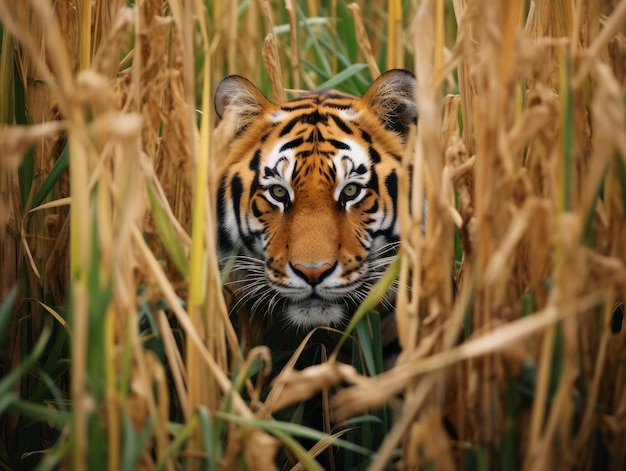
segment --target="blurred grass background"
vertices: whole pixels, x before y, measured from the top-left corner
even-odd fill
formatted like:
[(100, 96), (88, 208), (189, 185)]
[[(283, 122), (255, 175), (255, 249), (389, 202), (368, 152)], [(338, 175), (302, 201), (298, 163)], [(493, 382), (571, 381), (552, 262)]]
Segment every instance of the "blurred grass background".
[[(313, 450), (328, 448), (330, 435), (342, 453), (334, 469), (625, 469), (626, 459), (626, 346), (622, 304), (626, 296), (626, 5), (616, 0), (527, 1), (451, 0), (343, 2), (180, 1), (0, 0), (1, 53), (0, 58), (0, 243), (0, 467), (6, 469), (316, 469)], [(355, 371), (332, 362), (297, 372), (292, 368), (298, 352), (277, 352), (276, 333), (241, 313), (230, 320), (214, 253), (214, 198), (216, 170), (226, 153), (226, 126), (216, 132), (211, 95), (219, 78), (235, 73), (248, 77), (276, 102), (292, 97), (298, 90), (332, 87), (360, 95), (379, 72), (399, 66), (416, 72), (421, 122), (406, 160), (414, 172), (403, 176), (403, 199), (412, 185), (413, 208), (426, 190), (429, 198), (427, 233), (420, 233), (421, 214), (400, 213), (403, 234), (397, 314), (403, 355), (394, 369), (381, 373), (376, 314), (368, 314), (353, 330), (361, 348), (354, 352)], [(349, 386), (322, 401), (327, 436), (305, 426), (307, 392), (323, 390), (344, 380)], [(396, 402), (399, 393), (404, 398), (394, 422), (379, 407)], [(348, 430), (332, 427), (345, 419)]]

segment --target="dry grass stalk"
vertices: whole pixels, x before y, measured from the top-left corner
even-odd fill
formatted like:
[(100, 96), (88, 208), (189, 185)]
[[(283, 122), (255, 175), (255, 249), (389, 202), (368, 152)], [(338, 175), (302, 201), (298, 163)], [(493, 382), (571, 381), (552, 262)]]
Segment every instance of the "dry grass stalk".
[(279, 103), (284, 101), (284, 90), (282, 84), (282, 78), (280, 65), (280, 61), (276, 44), (276, 38), (274, 34), (268, 34), (265, 39), (263, 46), (263, 55), (264, 63), (272, 84), (272, 95), (275, 101)]
[(293, 84), (293, 88), (300, 89), (300, 64), (299, 60), (300, 54), (298, 42), (298, 37), (297, 33), (298, 27), (295, 8), (294, 9), (293, 0), (285, 0), (285, 7), (288, 17), (290, 29), (290, 58)]
[(404, 38), (404, 32), (402, 22), (402, 5), (400, 0), (392, 0), (388, 3), (387, 20), (387, 39), (388, 43), (387, 48), (387, 70), (398, 68), (404, 68), (404, 50), (403, 46)]
[(237, 69), (236, 73), (243, 75), (258, 83), (265, 72), (261, 66), (262, 58), (259, 53), (259, 46), (263, 40), (263, 26), (265, 23), (263, 20), (262, 5), (258, 1), (250, 2), (245, 19), (242, 23), (239, 40), (235, 43), (237, 46), (239, 59), (236, 64)]
[[(227, 54), (228, 74), (236, 74), (238, 39), (238, 10), (240, 2), (237, 0), (227, 2), (226, 14), (227, 18), (225, 20), (226, 26), (224, 29), (224, 36), (227, 47)], [(216, 8), (222, 2), (215, 2)], [(218, 18), (217, 11), (215, 13), (215, 17)], [(217, 56), (216, 60), (220, 60)]]
[(372, 52), (372, 48), (363, 23), (362, 11), (357, 3), (350, 3), (347, 7), (352, 14), (355, 25), (355, 31), (357, 40), (361, 54), (363, 55), (368, 66), (373, 79), (377, 78), (380, 74), (380, 70)]
[(265, 38), (263, 45), (263, 60), (272, 85), (272, 98), (278, 103), (285, 101), (285, 96), (282, 78), (281, 63), (278, 50), (277, 39), (273, 32), (274, 28), (274, 21), (272, 17), (272, 12), (268, 2), (264, 2), (263, 4), (266, 21), (268, 25), (268, 30), (271, 31)]

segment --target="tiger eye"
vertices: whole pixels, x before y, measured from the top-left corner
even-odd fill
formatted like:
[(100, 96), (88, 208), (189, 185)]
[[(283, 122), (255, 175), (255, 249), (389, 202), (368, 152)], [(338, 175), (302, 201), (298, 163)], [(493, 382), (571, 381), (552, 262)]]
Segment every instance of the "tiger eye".
[(342, 192), (342, 196), (346, 199), (351, 199), (355, 198), (358, 194), (360, 189), (360, 186), (354, 183), (350, 183), (343, 188)]
[(284, 187), (280, 185), (272, 185), (269, 189), (269, 191), (273, 198), (274, 198), (279, 201), (282, 201), (286, 199), (288, 195), (287, 189)]

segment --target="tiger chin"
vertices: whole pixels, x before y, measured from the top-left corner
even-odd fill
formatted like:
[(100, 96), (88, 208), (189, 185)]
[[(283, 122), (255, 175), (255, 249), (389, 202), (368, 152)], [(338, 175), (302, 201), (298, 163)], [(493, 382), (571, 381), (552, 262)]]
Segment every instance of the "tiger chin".
[[(395, 256), (399, 242), (397, 210), (398, 179), (409, 133), (417, 122), (418, 112), (415, 100), (415, 77), (406, 70), (391, 70), (381, 75), (360, 98), (331, 89), (308, 93), (281, 104), (273, 104), (248, 79), (231, 75), (220, 82), (215, 92), (215, 108), (219, 117), (234, 120), (235, 130), (229, 145), (228, 154), (220, 171), (217, 200), (218, 256), (225, 262), (232, 256), (232, 289), (238, 302), (249, 306), (252, 311), (271, 312), (289, 328), (302, 332), (321, 326), (345, 327), (358, 306)], [(381, 300), (382, 328), (395, 330), (392, 298)]]

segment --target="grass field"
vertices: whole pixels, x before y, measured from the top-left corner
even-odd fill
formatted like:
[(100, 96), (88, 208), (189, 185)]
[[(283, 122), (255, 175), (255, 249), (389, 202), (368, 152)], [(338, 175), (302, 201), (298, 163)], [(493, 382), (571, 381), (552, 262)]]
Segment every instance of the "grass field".
[[(334, 469), (473, 470), (626, 469), (626, 332), (623, 303), (626, 299), (626, 2), (617, 0), (402, 0), (342, 1), (168, 0), (0, 0), (0, 469), (166, 469), (318, 469), (314, 454), (341, 451)], [(402, 354), (395, 368), (382, 372), (376, 339), (377, 315), (368, 310), (388, 287), (380, 285), (358, 312), (364, 317), (348, 329), (357, 342), (351, 367), (331, 361), (298, 371), (293, 366), (301, 350), (278, 352), (276, 329), (243, 311), (230, 314), (215, 253), (215, 173), (228, 144), (213, 109), (212, 93), (221, 77), (237, 73), (254, 81), (274, 102), (289, 99), (299, 91), (331, 86), (359, 96), (382, 70), (408, 68), (418, 77), (419, 124), (404, 162), (414, 170), (401, 176), (401, 250), (389, 278), (398, 277), (397, 317)], [(307, 427), (308, 395), (322, 390), (325, 432)], [(422, 213), (407, 213), (410, 185), (414, 208), (428, 194), (428, 228), (421, 232)]]

